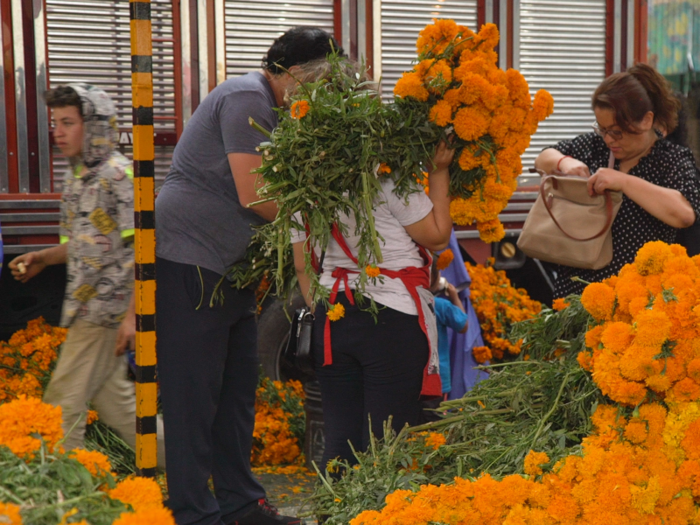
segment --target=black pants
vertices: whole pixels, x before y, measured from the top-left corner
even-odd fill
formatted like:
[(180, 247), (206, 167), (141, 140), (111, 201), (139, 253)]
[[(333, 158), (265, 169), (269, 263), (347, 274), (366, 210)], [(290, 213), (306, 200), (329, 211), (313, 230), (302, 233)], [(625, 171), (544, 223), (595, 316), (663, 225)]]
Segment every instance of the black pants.
[(408, 315), (389, 308), (380, 309), (376, 323), (371, 314), (349, 304), (345, 296), (339, 293), (338, 300), (346, 307), (345, 317), (331, 323), (332, 365), (322, 366), (324, 358), (323, 337), (326, 309), (320, 305), (317, 309), (314, 330), (314, 352), (317, 377), (321, 387), (325, 440), (323, 463), (319, 468), (324, 469), (330, 459), (339, 458), (355, 463), (348, 439), (356, 450), (366, 450), (369, 444), (369, 417), (371, 417), (371, 430), (376, 437), (383, 438), (383, 423), (392, 415), (392, 427), (398, 432), (406, 423), (413, 425), (418, 424), (421, 411), (420, 394), (424, 369), (428, 361), (429, 349), (427, 339), (420, 327), (417, 316)]
[[(258, 360), (256, 350), (255, 298), (253, 290), (234, 290), (226, 281), (221, 289), (224, 294), (223, 304), (209, 308), (209, 301), (214, 287), (221, 277), (217, 273), (194, 266), (157, 259), (157, 346), (158, 370), (164, 419), (167, 465), (168, 503), (178, 524), (222, 524), (222, 515), (228, 519), (266, 494), (251, 472), (250, 458), (254, 425), (254, 404), (258, 373)], [(215, 496), (211, 494), (208, 485), (209, 476), (213, 476)]]

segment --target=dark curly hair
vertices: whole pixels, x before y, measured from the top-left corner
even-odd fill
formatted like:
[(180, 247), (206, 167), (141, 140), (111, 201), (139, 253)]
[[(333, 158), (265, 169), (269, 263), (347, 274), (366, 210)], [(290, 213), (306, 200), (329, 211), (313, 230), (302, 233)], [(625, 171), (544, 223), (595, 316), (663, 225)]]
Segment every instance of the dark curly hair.
[(344, 52), (334, 37), (321, 28), (309, 26), (300, 26), (289, 30), (275, 40), (262, 61), (262, 68), (273, 74), (281, 74), (293, 66), (324, 58), (333, 51), (338, 51), (340, 55), (345, 56)]
[(45, 92), (45, 99), (48, 107), (53, 108), (61, 108), (71, 106), (77, 107), (80, 115), (82, 116), (82, 100), (76, 91), (72, 88), (68, 86), (60, 86)]

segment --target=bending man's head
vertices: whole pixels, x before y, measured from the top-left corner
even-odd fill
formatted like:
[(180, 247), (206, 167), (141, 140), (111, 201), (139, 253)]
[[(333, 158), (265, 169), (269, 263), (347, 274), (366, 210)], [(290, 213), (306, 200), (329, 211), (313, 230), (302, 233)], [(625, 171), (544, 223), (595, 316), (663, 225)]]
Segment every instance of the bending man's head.
[(324, 59), (335, 50), (344, 56), (343, 50), (333, 36), (322, 29), (312, 26), (307, 27), (296, 27), (287, 31), (273, 42), (262, 62), (263, 69), (274, 75), (282, 74), (288, 71), (294, 66), (302, 66), (309, 63)]

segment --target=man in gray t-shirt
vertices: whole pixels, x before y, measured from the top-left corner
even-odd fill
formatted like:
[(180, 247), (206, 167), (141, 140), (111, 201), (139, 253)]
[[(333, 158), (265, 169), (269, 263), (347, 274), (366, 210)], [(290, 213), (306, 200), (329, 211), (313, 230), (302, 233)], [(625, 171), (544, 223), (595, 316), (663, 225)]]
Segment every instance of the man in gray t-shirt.
[[(225, 81), (211, 92), (195, 111), (175, 149), (172, 166), (156, 201), (157, 265), (157, 339), (158, 369), (165, 428), (169, 502), (177, 523), (258, 525), (299, 524), (300, 519), (281, 516), (265, 499), (265, 491), (251, 473), (250, 460), (254, 422), (254, 402), (258, 373), (254, 289), (237, 290), (223, 285), (224, 304), (208, 307), (213, 290), (229, 267), (242, 259), (252, 234), (252, 226), (274, 219), (278, 208), (271, 202), (250, 208), (246, 207), (257, 199), (256, 188), (260, 182), (251, 171), (262, 164), (256, 148), (266, 138), (248, 124), (249, 116), (269, 131), (277, 125), (277, 108), (285, 106), (286, 94), (296, 87), (296, 78), (307, 78), (333, 49), (341, 49), (329, 34), (319, 28), (301, 27), (289, 30), (274, 42), (263, 61), (263, 70)], [(208, 490), (208, 478), (213, 477), (215, 495)]]

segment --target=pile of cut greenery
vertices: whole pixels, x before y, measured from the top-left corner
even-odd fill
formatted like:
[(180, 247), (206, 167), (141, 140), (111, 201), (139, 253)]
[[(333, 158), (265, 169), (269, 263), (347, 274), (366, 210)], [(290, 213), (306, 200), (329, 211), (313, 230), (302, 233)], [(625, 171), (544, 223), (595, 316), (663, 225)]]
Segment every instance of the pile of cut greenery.
[[(531, 449), (547, 453), (552, 462), (576, 452), (583, 437), (590, 433), (590, 418), (602, 396), (588, 373), (581, 368), (576, 359), (578, 352), (585, 348), (584, 336), (590, 319), (577, 296), (569, 296), (569, 306), (558, 312), (545, 307), (534, 319), (514, 324), (509, 335), (514, 340), (523, 339), (521, 358), (516, 361), (482, 367), (491, 374), (461, 399), (445, 402), (440, 406), (441, 420), (404, 430), (397, 435), (386, 429), (382, 440), (374, 439), (366, 453), (355, 452), (358, 464), (353, 466), (339, 461), (331, 461), (327, 467), (331, 473), (319, 474), (320, 480), (310, 502), (315, 515), (326, 517), (329, 525), (347, 523), (362, 511), (383, 508), (388, 494), (400, 489), (417, 490), (420, 485), (451, 483), (455, 477), (469, 477), (488, 473), (496, 477), (522, 472), (523, 459)], [(430, 443), (443, 443), (439, 448)]]

